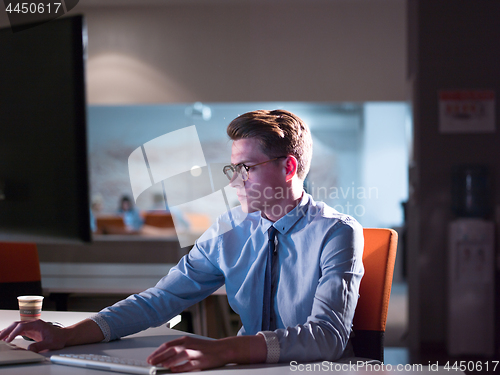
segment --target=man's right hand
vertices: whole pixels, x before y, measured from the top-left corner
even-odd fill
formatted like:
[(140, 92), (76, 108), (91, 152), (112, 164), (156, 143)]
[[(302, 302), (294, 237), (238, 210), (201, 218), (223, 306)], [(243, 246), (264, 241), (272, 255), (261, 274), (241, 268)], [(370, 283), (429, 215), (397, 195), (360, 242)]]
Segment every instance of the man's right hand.
[(56, 350), (68, 346), (91, 343), (102, 341), (104, 337), (100, 329), (96, 323), (90, 319), (86, 319), (68, 328), (63, 328), (55, 326), (42, 320), (26, 321), (21, 321), (15, 322), (0, 332), (0, 340), (11, 342), (16, 336), (20, 335), (28, 337), (36, 341), (28, 346), (28, 350), (39, 352), (50, 350)]
[(0, 332), (0, 339), (5, 341), (10, 342), (17, 336), (20, 335), (28, 337), (34, 340), (36, 342), (29, 345), (28, 350), (39, 352), (47, 350), (54, 350), (63, 348), (67, 342), (66, 334), (62, 328), (53, 325), (42, 320), (36, 320), (32, 321), (20, 321), (12, 323), (10, 326)]

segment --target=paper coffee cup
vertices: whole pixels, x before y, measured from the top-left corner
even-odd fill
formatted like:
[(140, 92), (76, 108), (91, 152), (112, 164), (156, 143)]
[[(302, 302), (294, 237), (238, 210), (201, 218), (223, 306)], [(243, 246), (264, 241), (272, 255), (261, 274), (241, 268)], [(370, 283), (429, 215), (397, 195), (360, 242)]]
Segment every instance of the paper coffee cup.
[(40, 319), (41, 315), (43, 300), (44, 296), (19, 296), (18, 299), (19, 306), (20, 316), (21, 321), (26, 321)]

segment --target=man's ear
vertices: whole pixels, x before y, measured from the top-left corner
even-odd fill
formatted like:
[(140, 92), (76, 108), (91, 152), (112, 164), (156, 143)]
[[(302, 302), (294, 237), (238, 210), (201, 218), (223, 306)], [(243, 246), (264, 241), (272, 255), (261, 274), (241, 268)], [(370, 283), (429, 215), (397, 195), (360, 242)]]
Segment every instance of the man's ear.
[(298, 162), (296, 158), (292, 155), (288, 155), (286, 161), (285, 160), (286, 176), (286, 182), (288, 182), (296, 175), (297, 171)]

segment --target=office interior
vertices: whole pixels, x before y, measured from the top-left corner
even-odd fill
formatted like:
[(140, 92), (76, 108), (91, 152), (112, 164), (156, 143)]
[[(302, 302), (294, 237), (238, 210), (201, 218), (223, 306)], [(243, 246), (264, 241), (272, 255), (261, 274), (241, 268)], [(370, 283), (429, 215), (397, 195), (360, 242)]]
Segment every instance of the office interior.
[[(83, 0), (70, 12), (84, 14), (88, 25), (87, 92), (91, 195), (103, 201), (103, 215), (115, 212), (121, 194), (130, 194), (126, 159), (135, 148), (161, 134), (195, 124), (207, 158), (215, 163), (223, 162), (224, 126), (245, 108), (282, 106), (295, 111), (309, 121), (316, 146), (311, 179), (317, 188), (367, 189), (364, 196), (333, 197), (330, 203), (346, 210), (349, 203), (354, 215), (364, 226), (393, 227), (401, 233), (385, 345), (402, 349), (395, 361), (418, 363), (455, 358), (499, 358), (500, 346), (497, 338), (491, 353), (453, 356), (448, 352), (449, 316), (453, 312), (448, 293), (450, 264), (448, 225), (456, 218), (452, 210), (451, 175), (454, 166), (464, 164), (487, 166), (494, 186), (500, 186), (498, 111), (495, 107), (494, 131), (446, 133), (439, 128), (439, 92), (443, 90), (496, 90), (500, 85), (498, 42), (500, 38), (498, 19), (500, 1), (431, 0), (293, 0), (289, 1), (171, 0)], [(89, 245), (39, 244), (40, 262), (87, 263), (173, 263), (188, 250), (156, 234), (139, 236), (114, 234), (117, 241), (101, 240)], [(70, 300), (70, 309), (95, 308), (121, 296), (74, 296)], [(497, 189), (492, 189), (488, 221), (494, 222), (496, 234), (500, 229), (500, 197)], [(486, 328), (499, 337), (499, 292), (493, 293), (494, 321)], [(153, 189), (136, 202), (139, 209), (148, 210), (158, 194)], [(493, 287), (498, 292), (498, 240), (494, 246)], [(211, 111), (208, 119), (196, 111), (200, 104)], [(481, 321), (482, 308), (478, 308), (470, 323)], [(217, 125), (221, 137), (215, 139), (209, 130)], [(6, 15), (2, 12), (0, 25), (7, 25)]]

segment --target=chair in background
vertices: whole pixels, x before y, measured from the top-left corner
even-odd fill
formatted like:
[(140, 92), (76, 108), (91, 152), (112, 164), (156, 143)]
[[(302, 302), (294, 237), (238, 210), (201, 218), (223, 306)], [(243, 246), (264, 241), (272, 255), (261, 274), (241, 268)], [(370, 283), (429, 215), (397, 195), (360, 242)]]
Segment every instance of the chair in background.
[(170, 213), (156, 212), (146, 212), (144, 215), (144, 224), (147, 225), (160, 228), (174, 228), (174, 224), (172, 216)]
[(397, 232), (391, 229), (364, 228), (364, 246), (363, 261), (365, 273), (361, 282), (358, 302), (353, 322), (353, 335), (352, 340), (355, 356), (358, 357), (374, 359), (383, 362), (384, 358), (384, 337), (396, 254), (398, 237)]
[(185, 216), (187, 220), (189, 223), (189, 227), (190, 231), (196, 233), (200, 233), (200, 234), (207, 230), (211, 225), (212, 223), (210, 218), (208, 215), (196, 213), (186, 213)]
[(41, 276), (38, 253), (36, 244), (32, 243), (24, 243), (0, 242), (0, 309), (18, 309), (17, 296), (24, 295), (42, 295)]
[(94, 218), (96, 219), (97, 233), (104, 234), (121, 234), (126, 232), (125, 225), (124, 221), (122, 217), (118, 215), (101, 215)]

